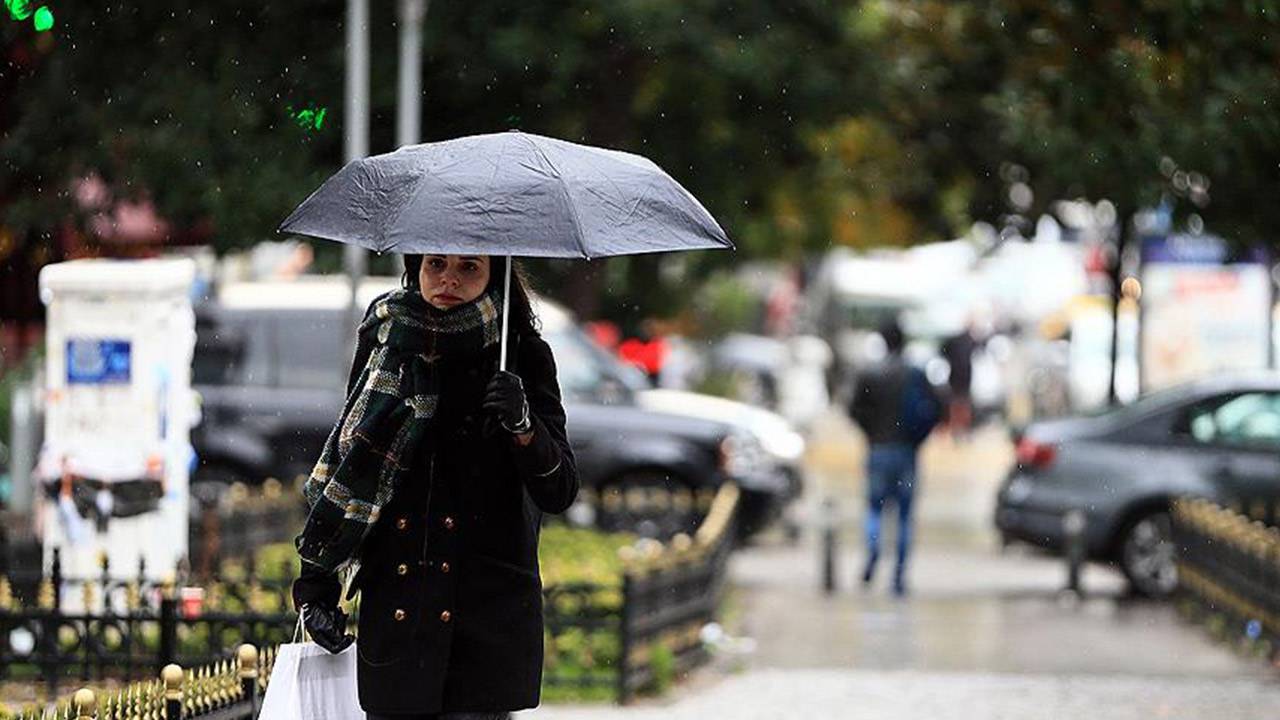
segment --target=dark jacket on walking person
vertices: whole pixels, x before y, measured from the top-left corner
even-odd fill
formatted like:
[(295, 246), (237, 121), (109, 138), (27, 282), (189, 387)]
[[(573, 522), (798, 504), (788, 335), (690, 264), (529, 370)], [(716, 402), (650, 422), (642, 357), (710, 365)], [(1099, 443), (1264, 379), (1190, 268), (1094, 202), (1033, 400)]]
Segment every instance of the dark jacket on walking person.
[[(308, 484), (309, 520), (297, 543), (304, 567), (293, 594), (313, 639), (334, 651), (345, 645), (336, 568), (351, 560), (359, 563), (349, 593), (359, 592), (358, 686), (361, 705), (371, 717), (492, 713), (494, 717), (539, 704), (543, 652), (543, 612), (537, 550), (542, 513), (561, 513), (575, 501), (578, 482), (550, 347), (538, 336), (523, 288), (513, 279), (508, 373), (498, 372), (502, 261), (494, 257), (482, 294), (468, 299), (465, 278), (460, 289), (446, 285), (458, 262), (465, 272), (481, 259), (453, 256), (406, 257), (408, 288), (376, 299), (366, 317), (348, 388), (349, 404)], [(446, 279), (439, 308), (426, 288), (434, 271)]]
[(900, 595), (906, 592), (905, 573), (911, 535), (911, 511), (916, 481), (916, 458), (918, 449), (941, 417), (941, 403), (923, 371), (908, 364), (902, 354), (905, 344), (903, 332), (895, 321), (882, 325), (880, 332), (886, 343), (888, 355), (882, 362), (859, 374), (848, 414), (863, 430), (869, 445), (867, 464), (867, 492), (868, 508), (866, 523), (867, 558), (862, 578), (864, 585), (872, 581), (878, 560), (882, 512), (887, 502), (892, 500), (899, 511), (897, 561), (893, 583), (894, 592)]
[(960, 333), (947, 339), (940, 348), (940, 354), (948, 363), (950, 369), (948, 379), (949, 396), (948, 401), (947, 422), (953, 437), (961, 437), (967, 435), (973, 423), (972, 388), (973, 366), (973, 355), (980, 346), (971, 323)]

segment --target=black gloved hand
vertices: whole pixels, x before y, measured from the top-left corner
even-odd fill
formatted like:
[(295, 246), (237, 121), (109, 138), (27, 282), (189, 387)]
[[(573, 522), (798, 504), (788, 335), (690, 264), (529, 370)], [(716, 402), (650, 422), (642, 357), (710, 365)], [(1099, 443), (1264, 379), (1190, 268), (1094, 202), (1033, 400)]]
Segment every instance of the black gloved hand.
[(304, 626), (314, 642), (331, 654), (341, 653), (355, 641), (354, 635), (345, 632), (347, 619), (346, 615), (339, 607), (308, 603), (302, 607), (303, 620)]
[(496, 420), (506, 432), (518, 435), (529, 432), (532, 428), (528, 404), (520, 377), (508, 371), (497, 371), (490, 381), (482, 405), (483, 410)]

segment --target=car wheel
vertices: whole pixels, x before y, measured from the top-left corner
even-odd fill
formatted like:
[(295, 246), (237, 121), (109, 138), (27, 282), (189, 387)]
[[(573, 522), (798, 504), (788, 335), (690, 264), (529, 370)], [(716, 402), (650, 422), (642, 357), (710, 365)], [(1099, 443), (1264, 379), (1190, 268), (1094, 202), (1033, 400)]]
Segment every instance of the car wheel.
[(1171, 535), (1171, 520), (1168, 512), (1159, 511), (1144, 515), (1129, 524), (1121, 538), (1120, 547), (1120, 565), (1133, 590), (1142, 595), (1155, 598), (1165, 597), (1172, 593), (1177, 584), (1176, 551)]
[(629, 472), (600, 487), (597, 513), (597, 524), (602, 530), (634, 533), (641, 536), (666, 540), (680, 532), (692, 533), (697, 527), (697, 513), (694, 495), (688, 485), (668, 473), (659, 470)]

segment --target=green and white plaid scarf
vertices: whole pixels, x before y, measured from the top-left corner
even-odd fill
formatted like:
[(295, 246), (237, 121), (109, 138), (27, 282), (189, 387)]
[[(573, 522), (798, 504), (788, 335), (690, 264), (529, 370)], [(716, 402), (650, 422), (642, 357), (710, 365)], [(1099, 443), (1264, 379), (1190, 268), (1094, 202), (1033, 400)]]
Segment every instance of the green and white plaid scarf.
[(377, 300), (359, 328), (357, 358), (371, 346), (367, 361), (303, 490), (310, 510), (304, 529), (294, 542), (302, 559), (333, 572), (352, 560), (409, 469), (414, 452), (424, 440), (439, 403), (438, 359), (445, 356), (471, 356), (500, 341), (502, 290), (495, 289), (466, 304), (443, 311), (428, 304), (415, 289), (394, 291)]

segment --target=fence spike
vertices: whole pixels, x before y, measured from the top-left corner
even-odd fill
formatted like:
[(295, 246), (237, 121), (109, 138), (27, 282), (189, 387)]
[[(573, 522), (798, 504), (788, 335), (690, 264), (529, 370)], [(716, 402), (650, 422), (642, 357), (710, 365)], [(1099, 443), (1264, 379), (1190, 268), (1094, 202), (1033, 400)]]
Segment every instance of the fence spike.
[(219, 663), (218, 694), (219, 705), (224, 706), (230, 703), (233, 698), (233, 686), (235, 674), (232, 661), (228, 659)]
[(136, 717), (128, 720), (161, 720), (163, 716), (163, 693), (164, 689), (163, 682), (157, 679), (146, 680), (139, 691), (141, 696)]
[(81, 585), (82, 595), (82, 602), (85, 613), (93, 613), (96, 600), (93, 584), (87, 580)]
[(141, 698), (141, 689), (138, 683), (132, 683), (127, 690), (123, 691), (118, 697), (116, 705), (116, 720), (136, 720), (138, 713), (138, 704)]
[(128, 581), (125, 585), (125, 609), (127, 613), (131, 614), (135, 612), (139, 609), (139, 590), (135, 581)]
[(202, 668), (204, 678), (203, 680), (202, 697), (204, 709), (206, 712), (216, 707), (217, 693), (217, 677), (215, 672), (216, 666), (211, 666), (207, 665)]
[(202, 711), (201, 704), (203, 693), (203, 668), (194, 668), (189, 670), (187, 690), (184, 694), (186, 703), (189, 710), (188, 714), (194, 715)]
[(49, 610), (53, 609), (54, 603), (54, 586), (51, 578), (46, 577), (41, 581), (38, 592), (37, 603), (40, 609)]
[(221, 685), (224, 705), (229, 704), (237, 699), (237, 663), (231, 660), (227, 660), (225, 664), (225, 669), (221, 681)]

